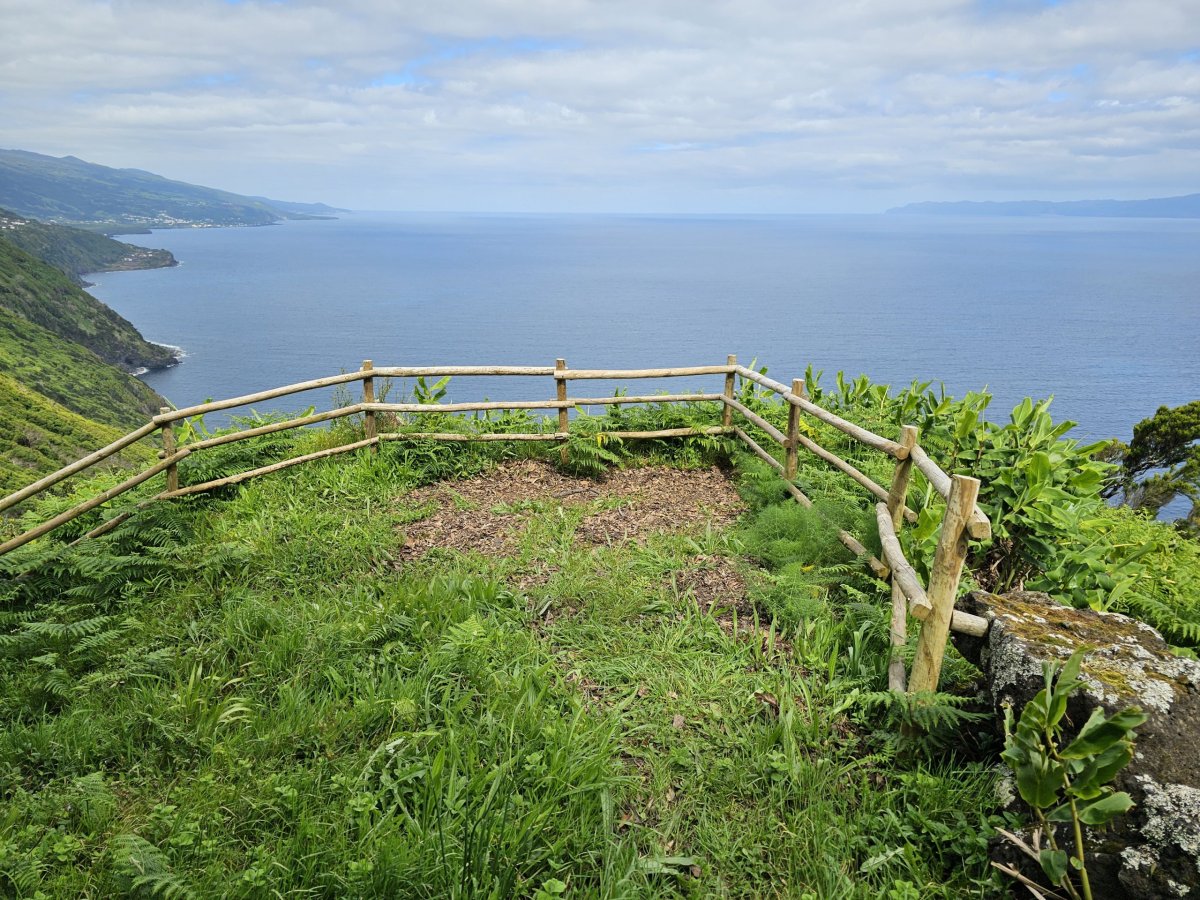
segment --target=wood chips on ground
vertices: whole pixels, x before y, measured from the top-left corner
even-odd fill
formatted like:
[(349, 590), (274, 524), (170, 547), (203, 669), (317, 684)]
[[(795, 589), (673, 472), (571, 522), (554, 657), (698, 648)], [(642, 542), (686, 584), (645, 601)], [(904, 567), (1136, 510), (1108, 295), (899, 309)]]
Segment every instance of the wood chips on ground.
[(720, 528), (733, 522), (743, 510), (742, 502), (726, 475), (717, 468), (686, 470), (658, 466), (611, 471), (603, 480), (569, 475), (538, 459), (505, 463), (470, 479), (439, 483), (413, 491), (403, 499), (406, 504), (419, 506), (428, 503), (436, 505), (431, 515), (403, 526), (405, 541), (397, 556), (402, 561), (415, 559), (436, 548), (479, 552), (494, 556), (512, 556), (517, 552), (523, 521), (521, 504), (536, 501), (558, 501), (566, 505), (585, 504), (601, 498), (620, 498), (619, 506), (586, 516), (578, 530), (578, 540), (595, 545), (606, 545), (644, 539), (651, 532), (676, 530), (701, 523)]

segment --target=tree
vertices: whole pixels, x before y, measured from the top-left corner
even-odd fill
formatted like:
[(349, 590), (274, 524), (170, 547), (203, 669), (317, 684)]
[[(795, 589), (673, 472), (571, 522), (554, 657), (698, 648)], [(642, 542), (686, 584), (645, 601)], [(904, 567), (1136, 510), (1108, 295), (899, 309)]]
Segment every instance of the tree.
[(1107, 497), (1120, 496), (1124, 504), (1136, 509), (1145, 509), (1156, 512), (1179, 495), (1187, 497), (1192, 505), (1187, 521), (1192, 529), (1200, 529), (1200, 399), (1174, 408), (1162, 405), (1152, 417), (1142, 420), (1134, 428), (1131, 444), (1115, 442), (1103, 454), (1111, 461), (1119, 462), (1121, 467), (1104, 492)]

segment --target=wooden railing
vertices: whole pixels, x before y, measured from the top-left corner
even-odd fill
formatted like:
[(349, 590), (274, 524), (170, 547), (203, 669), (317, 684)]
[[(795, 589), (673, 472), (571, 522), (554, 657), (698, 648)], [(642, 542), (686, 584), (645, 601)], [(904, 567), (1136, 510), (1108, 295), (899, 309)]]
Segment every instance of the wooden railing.
[[(151, 503), (200, 493), (325, 457), (367, 448), (376, 453), (384, 441), (530, 441), (567, 442), (570, 438), (569, 410), (589, 406), (711, 402), (722, 403), (721, 424), (706, 427), (604, 432), (607, 436), (625, 439), (661, 439), (702, 435), (733, 435), (780, 474), (791, 497), (810, 509), (813, 501), (794, 483), (802, 448), (842, 472), (877, 498), (877, 517), (883, 560), (876, 559), (856, 537), (838, 528), (838, 539), (892, 588), (890, 687), (895, 690), (935, 690), (950, 629), (980, 636), (988, 630), (986, 620), (953, 609), (969, 540), (990, 537), (990, 522), (975, 503), (980, 483), (972, 477), (946, 474), (919, 446), (917, 428), (904, 425), (897, 441), (879, 436), (822, 408), (807, 398), (803, 380), (793, 380), (790, 387), (742, 365), (731, 355), (723, 365), (617, 370), (569, 369), (563, 359), (543, 367), (483, 366), (375, 367), (369, 359), (356, 371), (181, 409), (164, 408), (150, 422), (114, 442), (0, 500), (0, 513), (158, 433), (161, 439), (160, 461), (117, 485), (0, 544), (0, 556), (26, 544), (163, 473), (164, 489), (85, 534), (80, 540), (105, 534)], [(193, 453), (258, 436), (323, 423), (360, 413), (363, 417), (363, 439), (204, 482), (180, 487), (178, 464)], [(553, 377), (556, 399), (439, 403), (387, 403), (376, 399), (375, 378), (498, 376)], [(362, 383), (362, 401), (338, 408), (177, 445), (174, 426), (183, 419), (352, 382)], [(379, 414), (444, 414), (514, 410), (556, 410), (556, 430), (519, 433), (505, 432), (379, 431)], [(916, 513), (906, 505), (909, 480), (914, 465), (947, 503), (928, 588), (905, 557), (897, 533), (904, 523), (916, 521)], [(724, 375), (724, 392), (595, 397), (569, 397), (569, 381), (663, 378)], [(895, 460), (891, 484), (887, 489), (801, 432), (801, 416), (806, 414)], [(787, 431), (782, 431), (736, 398), (738, 377), (778, 395), (788, 406)], [(907, 678), (898, 649), (905, 644), (909, 614), (922, 621), (911, 677)], [(735, 413), (784, 449), (782, 463), (733, 420)]]

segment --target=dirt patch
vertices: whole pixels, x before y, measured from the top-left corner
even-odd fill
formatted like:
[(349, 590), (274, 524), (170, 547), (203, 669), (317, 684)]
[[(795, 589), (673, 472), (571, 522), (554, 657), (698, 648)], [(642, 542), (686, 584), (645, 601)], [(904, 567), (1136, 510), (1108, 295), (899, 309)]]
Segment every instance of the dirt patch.
[(725, 557), (701, 555), (694, 558), (697, 565), (671, 575), (674, 587), (680, 594), (691, 593), (705, 613), (709, 615), (722, 631), (731, 637), (761, 641), (765, 654), (792, 654), (792, 644), (786, 637), (776, 634), (772, 648), (768, 639), (770, 617), (756, 608), (749, 598), (746, 581), (732, 561)]
[(747, 600), (746, 582), (729, 558), (717, 556), (696, 556), (697, 567), (685, 569), (673, 575), (674, 585), (680, 594), (691, 592), (700, 605), (710, 613), (715, 608), (736, 609), (740, 615), (752, 616), (753, 609)]
[(413, 491), (404, 498), (405, 504), (432, 504), (436, 507), (429, 516), (403, 526), (405, 541), (397, 556), (402, 561), (415, 559), (436, 548), (479, 552), (492, 556), (513, 556), (517, 552), (524, 513), (520, 506), (533, 501), (558, 501), (566, 505), (585, 504), (601, 498), (622, 497), (621, 506), (586, 517), (579, 530), (579, 540), (598, 546), (643, 539), (650, 532), (676, 529), (703, 521), (717, 527), (731, 523), (744, 508), (731, 483), (719, 469), (687, 470), (658, 467), (617, 470), (600, 480), (562, 474), (546, 461), (524, 460), (503, 464), (473, 478), (436, 484)]
[(717, 468), (685, 471), (662, 467), (616, 471), (606, 483), (606, 494), (630, 498), (628, 503), (586, 517), (577, 531), (579, 540), (597, 545), (612, 545), (632, 540), (642, 542), (649, 533), (676, 530), (682, 526), (703, 523), (719, 527), (732, 523), (745, 508), (727, 476)]
[(433, 499), (441, 505), (428, 517), (403, 526), (404, 542), (397, 555), (401, 562), (415, 559), (436, 548), (465, 552), (473, 551), (496, 557), (512, 556), (518, 548), (518, 517), (511, 515), (501, 515), (486, 509), (463, 508), (454, 502), (453, 494), (447, 491), (443, 496), (429, 496), (421, 498), (421, 502)]

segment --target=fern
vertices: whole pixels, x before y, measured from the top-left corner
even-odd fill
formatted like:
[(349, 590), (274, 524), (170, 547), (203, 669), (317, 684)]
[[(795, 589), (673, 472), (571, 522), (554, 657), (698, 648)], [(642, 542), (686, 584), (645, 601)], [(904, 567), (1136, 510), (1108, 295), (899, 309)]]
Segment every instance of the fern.
[(624, 444), (621, 439), (605, 435), (601, 430), (582, 429), (572, 434), (567, 444), (567, 461), (564, 468), (571, 473), (595, 477), (601, 477), (609, 467), (619, 466), (623, 459), (616, 451)]
[(138, 835), (132, 834), (121, 834), (113, 837), (110, 843), (110, 850), (114, 858), (114, 867), (131, 895), (161, 898), (168, 900), (182, 900), (196, 896), (194, 892), (181, 877), (172, 872), (165, 856), (161, 850)]
[(887, 742), (914, 749), (924, 755), (940, 752), (960, 742), (964, 727), (990, 720), (990, 712), (966, 709), (973, 699), (940, 692), (908, 693), (889, 691), (877, 691), (862, 694), (860, 700), (865, 709), (882, 715), (885, 738)]

